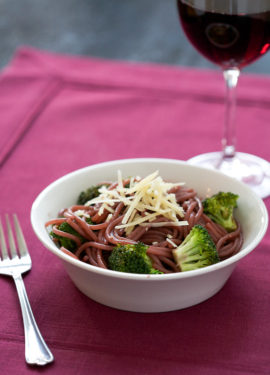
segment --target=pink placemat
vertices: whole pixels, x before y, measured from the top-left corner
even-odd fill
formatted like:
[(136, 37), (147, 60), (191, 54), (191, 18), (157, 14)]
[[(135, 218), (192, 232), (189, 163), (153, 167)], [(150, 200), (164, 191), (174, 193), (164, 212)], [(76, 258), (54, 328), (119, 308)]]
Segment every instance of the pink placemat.
[[(40, 328), (55, 357), (55, 363), (43, 369), (32, 369), (24, 363), (24, 338), (19, 305), (12, 280), (1, 278), (0, 329), (0, 374), (22, 374), (45, 371), (50, 374), (182, 374), (232, 375), (237, 374), (268, 374), (270, 365), (270, 274), (269, 233), (265, 237), (258, 248), (241, 262), (225, 286), (217, 295), (201, 304), (185, 310), (158, 314), (141, 314), (115, 310), (92, 301), (78, 291), (65, 273), (61, 263), (40, 244), (32, 231), (29, 218), (31, 205), (38, 193), (51, 182), (66, 173), (97, 162), (130, 157), (164, 157), (184, 160), (199, 153), (219, 150), (223, 123), (223, 83), (221, 74), (217, 72), (153, 65), (144, 65), (56, 55), (27, 48), (19, 49), (9, 65), (2, 73), (0, 81), (1, 124), (0, 129), (0, 194), (1, 213), (17, 212), (21, 220), (33, 261), (33, 270), (24, 278), (33, 310)], [(270, 160), (270, 78), (261, 76), (251, 76), (243, 74), (239, 87), (238, 126), (238, 149)], [(269, 209), (269, 198), (266, 203)]]

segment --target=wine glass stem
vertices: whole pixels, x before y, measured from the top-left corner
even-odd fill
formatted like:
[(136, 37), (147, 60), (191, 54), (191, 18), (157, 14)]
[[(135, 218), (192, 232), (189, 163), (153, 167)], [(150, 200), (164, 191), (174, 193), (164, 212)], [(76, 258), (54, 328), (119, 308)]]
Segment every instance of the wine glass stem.
[(236, 103), (236, 91), (238, 80), (240, 73), (239, 69), (235, 68), (231, 68), (223, 71), (223, 75), (225, 80), (226, 86), (225, 112), (224, 135), (222, 141), (223, 160), (230, 158), (232, 159), (235, 155), (236, 149), (235, 123)]

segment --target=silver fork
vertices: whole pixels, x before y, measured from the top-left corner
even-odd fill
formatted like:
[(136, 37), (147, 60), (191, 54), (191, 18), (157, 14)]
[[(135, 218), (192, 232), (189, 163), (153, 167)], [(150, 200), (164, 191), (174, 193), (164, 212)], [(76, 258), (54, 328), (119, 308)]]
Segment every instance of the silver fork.
[(32, 265), (31, 260), (17, 216), (14, 213), (13, 217), (16, 236), (18, 246), (16, 251), (16, 246), (12, 229), (8, 215), (6, 215), (6, 222), (10, 256), (9, 255), (2, 224), (0, 218), (0, 241), (1, 249), (0, 253), (1, 257), (0, 262), (0, 274), (12, 276), (15, 282), (22, 312), (25, 338), (25, 359), (28, 364), (45, 365), (53, 361), (53, 356), (46, 344), (38, 328), (31, 309), (21, 274), (30, 270)]

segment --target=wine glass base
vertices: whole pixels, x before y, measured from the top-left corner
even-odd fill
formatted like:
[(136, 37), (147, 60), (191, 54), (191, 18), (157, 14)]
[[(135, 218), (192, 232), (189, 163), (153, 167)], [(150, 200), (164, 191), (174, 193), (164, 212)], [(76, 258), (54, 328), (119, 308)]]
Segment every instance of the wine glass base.
[(254, 155), (239, 152), (238, 151), (234, 157), (222, 158), (221, 152), (213, 152), (209, 153), (198, 155), (188, 160), (188, 163), (212, 169), (218, 170), (245, 183), (258, 194), (261, 198), (265, 198), (270, 195), (270, 163), (263, 159)]

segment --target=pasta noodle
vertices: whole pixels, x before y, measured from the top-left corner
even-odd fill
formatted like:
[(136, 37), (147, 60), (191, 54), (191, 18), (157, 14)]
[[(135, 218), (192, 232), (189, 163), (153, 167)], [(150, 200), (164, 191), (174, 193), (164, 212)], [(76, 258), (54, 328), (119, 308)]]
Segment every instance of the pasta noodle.
[[(134, 244), (140, 241), (148, 246), (147, 253), (152, 261), (153, 267), (165, 273), (180, 272), (173, 258), (172, 250), (181, 244), (194, 225), (199, 224), (205, 227), (215, 243), (220, 259), (223, 260), (239, 252), (243, 243), (243, 236), (240, 224), (237, 221), (237, 229), (229, 234), (226, 230), (203, 213), (202, 201), (194, 189), (185, 187), (181, 184), (169, 184), (169, 205), (174, 200), (181, 209), (177, 215), (171, 219), (169, 210), (163, 209), (164, 214), (157, 214), (149, 209), (140, 211), (136, 208), (134, 213), (128, 212), (130, 207), (124, 204), (130, 197), (125, 196), (121, 193), (126, 185), (131, 184), (130, 192), (136, 181), (138, 183), (142, 180), (123, 180), (119, 178), (117, 182), (106, 182), (107, 186), (105, 190), (112, 192), (118, 188), (117, 194), (122, 196), (122, 201), (112, 197), (106, 204), (102, 203), (102, 199), (96, 198), (91, 202), (84, 205), (74, 205), (61, 211), (58, 218), (48, 221), (45, 226), (50, 228), (53, 233), (73, 240), (77, 246), (73, 252), (61, 247), (62, 251), (82, 261), (97, 267), (108, 268), (107, 260), (111, 252), (117, 244)], [(81, 237), (61, 231), (58, 226), (66, 221)], [(141, 223), (132, 226), (133, 220)], [(129, 213), (129, 221), (123, 224)], [(57, 243), (57, 238), (52, 239)]]

